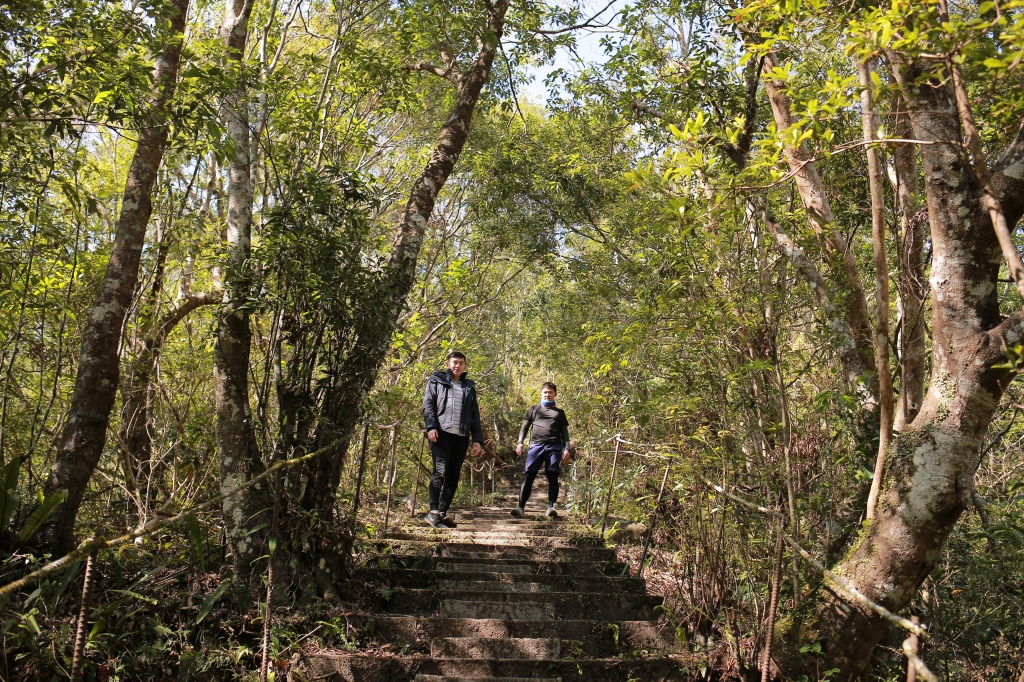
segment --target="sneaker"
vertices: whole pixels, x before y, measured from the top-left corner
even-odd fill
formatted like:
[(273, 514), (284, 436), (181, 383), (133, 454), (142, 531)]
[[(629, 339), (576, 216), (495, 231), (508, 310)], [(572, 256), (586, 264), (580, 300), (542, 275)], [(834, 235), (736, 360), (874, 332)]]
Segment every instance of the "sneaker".
[(550, 505), (547, 510), (546, 515), (549, 518), (555, 518), (559, 516), (556, 510), (554, 505)]
[(431, 510), (423, 519), (430, 525), (436, 528), (440, 528), (444, 527), (443, 519), (439, 513), (435, 510)]
[(441, 523), (444, 527), (455, 528), (457, 524), (452, 520), (447, 518), (446, 512), (439, 512)]
[(510, 513), (512, 517), (517, 518), (524, 518), (524, 512), (523, 508), (518, 507), (513, 509)]

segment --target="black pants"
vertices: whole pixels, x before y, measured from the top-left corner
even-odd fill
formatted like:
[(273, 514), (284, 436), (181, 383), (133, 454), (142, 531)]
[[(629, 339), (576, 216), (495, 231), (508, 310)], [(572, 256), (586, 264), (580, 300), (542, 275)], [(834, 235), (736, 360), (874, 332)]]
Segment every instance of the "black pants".
[[(530, 497), (532, 492), (532, 486), (540, 470), (526, 471), (520, 494), (518, 508), (524, 508)], [(554, 505), (557, 500), (559, 488), (558, 472), (546, 471), (545, 474), (548, 481), (548, 497), (549, 505)]]
[(449, 508), (453, 499), (460, 479), (461, 471), (469, 445), (469, 438), (438, 430), (438, 437), (437, 442), (431, 442), (430, 446), (433, 463), (433, 472), (430, 479), (429, 492), (430, 510), (445, 513)]

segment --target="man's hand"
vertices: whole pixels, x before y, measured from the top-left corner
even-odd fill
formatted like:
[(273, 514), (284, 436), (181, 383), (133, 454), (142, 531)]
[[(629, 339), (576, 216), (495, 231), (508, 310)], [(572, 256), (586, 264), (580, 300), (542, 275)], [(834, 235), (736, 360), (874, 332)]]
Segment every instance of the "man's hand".
[(516, 452), (517, 456), (521, 456), (523, 451), (524, 446), (523, 443), (519, 443), (516, 447)]
[(481, 454), (482, 450), (481, 444), (477, 442), (473, 442), (471, 448), (471, 457), (477, 458)]
[(569, 463), (570, 459), (570, 451), (568, 448), (563, 451), (562, 456), (562, 461), (565, 463)]
[(438, 439), (438, 429), (432, 429), (427, 432), (428, 439), (433, 443), (436, 443)]

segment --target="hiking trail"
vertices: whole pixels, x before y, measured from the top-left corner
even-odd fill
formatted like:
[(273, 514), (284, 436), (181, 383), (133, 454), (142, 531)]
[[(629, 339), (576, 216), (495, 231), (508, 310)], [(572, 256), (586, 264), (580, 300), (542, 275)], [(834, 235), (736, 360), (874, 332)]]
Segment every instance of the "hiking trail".
[[(449, 515), (458, 525), (451, 529), (433, 529), (416, 518), (363, 545), (362, 567), (354, 569), (352, 580), (384, 585), (377, 612), (349, 616), (370, 624), (371, 637), (389, 653), (332, 651), (302, 654), (298, 667), (304, 680), (452, 682), (491, 682), (622, 681), (666, 682), (693, 678), (672, 625), (658, 609), (663, 598), (647, 594), (645, 580), (629, 576), (636, 568), (617, 561), (616, 555), (591, 528), (574, 523), (572, 517), (546, 518), (546, 486), (539, 485), (522, 519), (511, 518), (508, 507), (453, 508)], [(506, 494), (510, 506), (516, 496)]]

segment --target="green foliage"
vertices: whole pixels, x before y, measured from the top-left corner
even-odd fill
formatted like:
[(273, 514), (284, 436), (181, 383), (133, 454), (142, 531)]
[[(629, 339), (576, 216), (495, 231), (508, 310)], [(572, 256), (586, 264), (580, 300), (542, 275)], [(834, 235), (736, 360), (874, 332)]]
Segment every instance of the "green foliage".
[[(933, 2), (869, 6), (769, 0), (721, 4), (661, 0), (609, 9), (603, 61), (554, 71), (547, 106), (511, 97), (525, 76), (577, 42), (576, 31), (556, 32), (590, 17), (582, 4), (513, 3), (493, 74), (473, 121), (471, 139), (424, 232), (414, 286), (363, 410), (375, 424), (399, 423), (397, 477), (388, 481), (389, 432), (371, 429), (358, 518), (349, 530), (359, 450), (337, 451), (339, 516), (285, 505), (298, 531), (268, 542), (265, 553), (327, 551), (342, 530), (364, 539), (379, 534), (389, 485), (393, 486), (391, 522), (421, 475), (420, 399), (426, 377), (454, 347), (466, 352), (479, 387), (488, 453), (500, 470), (519, 471), (513, 450), (523, 412), (546, 379), (558, 382), (578, 453), (565, 478), (570, 509), (593, 528), (609, 504), (613, 525), (656, 518), (652, 569), (665, 587), (671, 625), (687, 648), (752, 658), (760, 644), (773, 554), (769, 520), (707, 495), (697, 475), (727, 482), (768, 507), (785, 500), (784, 423), (789, 424), (800, 538), (828, 564), (837, 560), (860, 530), (860, 491), (870, 476), (878, 436), (839, 367), (841, 341), (804, 277), (778, 249), (763, 221), (768, 215), (829, 278), (820, 243), (794, 190), (783, 146), (805, 143), (830, 193), (838, 229), (869, 283), (873, 271), (855, 59), (873, 58), (883, 134), (892, 135), (900, 90), (886, 66), (886, 52), (954, 57), (963, 70), (992, 159), (1021, 120), (1020, 55), (1024, 40), (1021, 3), (954, 5), (944, 26)], [(241, 291), (252, 317), (250, 404), (262, 463), (312, 448), (333, 423), (357, 418), (325, 397), (358, 357), (357, 332), (382, 324), (394, 225), (454, 98), (454, 84), (404, 66), (422, 61), (465, 68), (483, 36), (480, 4), (407, 2), (307, 6), (290, 21), (285, 5), (255, 4), (245, 63), (227, 70), (217, 29), (221, 8), (202, 2), (192, 12), (172, 121), (172, 143), (157, 181), (137, 307), (124, 328), (122, 390), (129, 390), (154, 325), (193, 294), (222, 294), (226, 164), (238, 154), (225, 140), (219, 107), (222, 94), (244, 82), (252, 115), (254, 240)], [(66, 416), (83, 325), (109, 256), (128, 163), (152, 87), (151, 67), (168, 5), (35, 0), (0, 11), (0, 300), (0, 528), (24, 545), (63, 498), (38, 493)], [(91, 620), (90, 650), (121, 680), (157, 670), (180, 679), (241, 676), (254, 665), (252, 595), (228, 577), (219, 549), (216, 517), (187, 516), (178, 529), (102, 557), (104, 578)], [(975, 484), (989, 502), (990, 524), (969, 513), (913, 605), (935, 632), (926, 656), (951, 679), (1007, 676), (1020, 666), (1024, 522), (1015, 391), (997, 417)], [(217, 419), (211, 373), (218, 317), (213, 306), (196, 309), (173, 328), (148, 369), (154, 458), (135, 468), (119, 436), (126, 417), (115, 410), (109, 443), (83, 503), (78, 535), (119, 533), (218, 493)], [(70, 615), (79, 596), (78, 564), (2, 607), (7, 662), (45, 678), (69, 664)], [(273, 625), (272, 652), (284, 657), (317, 626), (310, 643), (357, 652), (371, 645), (375, 628), (317, 608), (316, 581), (304, 580), (293, 611)], [(776, 129), (762, 83), (768, 79), (785, 84), (796, 117), (790, 129)], [(899, 642), (886, 642), (875, 665), (879, 678), (897, 675)], [(480, 497), (480, 473), (464, 474), (457, 505)], [(3, 571), (37, 566), (40, 558), (12, 552)], [(1001, 367), (1017, 373), (1023, 348), (1010, 343)], [(638, 445), (620, 448), (614, 484), (610, 486), (615, 433)], [(898, 232), (887, 245), (895, 277), (903, 242)], [(289, 504), (302, 497), (302, 475), (285, 481)], [(1011, 285), (999, 290), (1007, 312), (1020, 308)], [(656, 505), (666, 455), (672, 455), (665, 498)], [(577, 544), (600, 542), (591, 531), (572, 531)], [(944, 59), (935, 58), (928, 76), (946, 77)], [(781, 61), (759, 78), (768, 51)], [(369, 596), (387, 601), (391, 590), (374, 586)], [(781, 603), (794, 598), (788, 575)], [(816, 580), (803, 566), (800, 587)]]
[(20, 533), (19, 540), (21, 544), (27, 543), (45, 523), (59, 504), (65, 501), (67, 495), (66, 491), (58, 491), (45, 496), (41, 490), (37, 494), (37, 506), (28, 517)]
[(227, 589), (231, 586), (231, 580), (226, 580), (219, 585), (217, 589), (204, 600), (196, 617), (196, 623), (199, 624), (209, 615), (216, 603), (224, 594)]
[(0, 529), (6, 529), (12, 517), (18, 506), (19, 499), (17, 489), (18, 479), (22, 463), (16, 459), (4, 464), (0, 469)]

